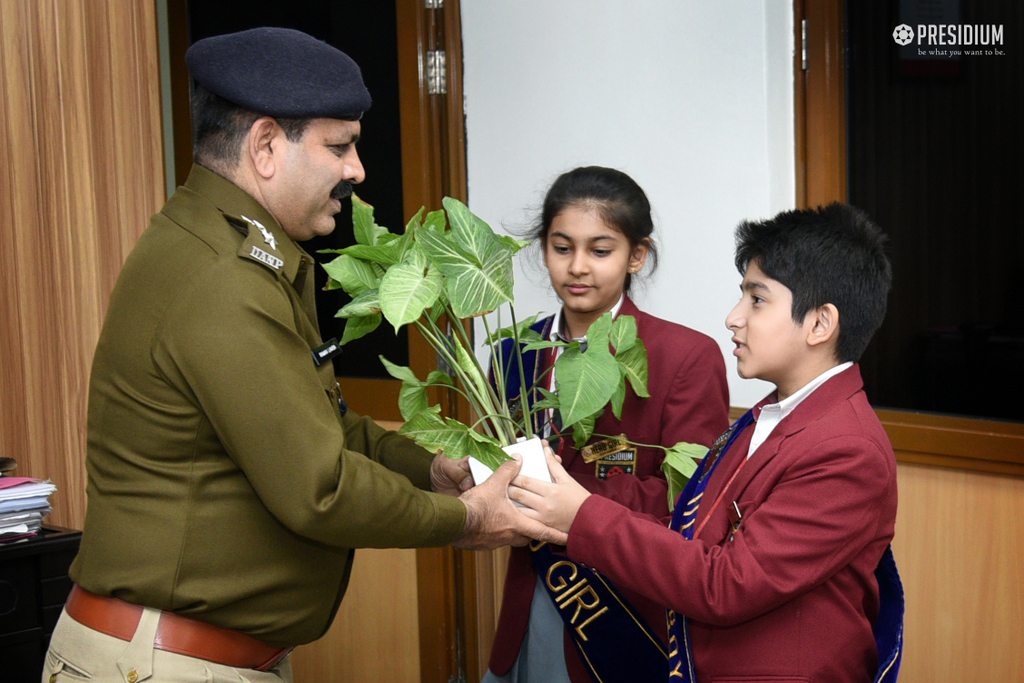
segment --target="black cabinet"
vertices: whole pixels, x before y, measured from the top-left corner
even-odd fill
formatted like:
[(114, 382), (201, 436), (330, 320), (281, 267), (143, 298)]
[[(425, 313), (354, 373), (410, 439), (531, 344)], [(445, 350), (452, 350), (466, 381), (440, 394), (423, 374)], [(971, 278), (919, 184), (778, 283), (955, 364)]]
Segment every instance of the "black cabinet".
[(79, 548), (82, 532), (53, 526), (44, 526), (39, 536), (19, 542), (0, 543), (0, 667), (4, 683), (39, 683), (49, 640), (72, 586), (67, 572)]

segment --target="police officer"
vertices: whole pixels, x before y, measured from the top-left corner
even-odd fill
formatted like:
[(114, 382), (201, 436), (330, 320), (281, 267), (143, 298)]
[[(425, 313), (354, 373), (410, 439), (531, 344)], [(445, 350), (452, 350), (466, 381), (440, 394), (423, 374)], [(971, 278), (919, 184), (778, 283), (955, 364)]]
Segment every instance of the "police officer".
[(330, 363), (315, 364), (312, 352), (320, 346), (314, 299), (314, 261), (296, 243), (331, 231), (342, 200), (365, 175), (356, 151), (361, 115), (371, 104), (357, 64), (337, 49), (293, 29), (263, 28), (201, 40), (185, 56), (196, 83), (192, 104), (196, 163), (186, 181), (153, 219), (126, 262), (113, 293), (95, 356), (89, 390), (88, 441), (88, 508), (80, 551), (70, 571), (75, 586), (52, 637), (43, 679), (86, 676), (95, 681), (179, 681), (242, 676), (251, 682), (292, 680), (287, 654), (294, 646), (320, 638), (330, 625), (348, 583), (354, 547), (493, 547), (544, 534), (541, 526), (517, 513), (504, 492), (519, 465), (509, 462), (485, 484), (471, 489), (466, 463), (432, 456), (405, 438), (343, 408)]

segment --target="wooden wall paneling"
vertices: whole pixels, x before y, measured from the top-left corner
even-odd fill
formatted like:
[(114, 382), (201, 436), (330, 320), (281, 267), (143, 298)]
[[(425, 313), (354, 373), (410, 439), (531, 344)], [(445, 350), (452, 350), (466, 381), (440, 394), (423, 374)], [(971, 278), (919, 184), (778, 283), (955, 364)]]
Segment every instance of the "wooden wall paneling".
[(958, 683), (962, 681), (1024, 681), (1024, 530), (1024, 479), (900, 462), (898, 469), (900, 502), (893, 549), (906, 591), (905, 652), (899, 679), (908, 683)]
[(476, 553), (476, 638), (476, 654), (479, 664), (481, 676), (487, 669), (499, 617), (510, 548), (505, 547), (490, 551), (480, 551)]
[(2, 453), (19, 460), (18, 474), (51, 478), (58, 487), (50, 522), (80, 528), (85, 513), (85, 419), (89, 368), (109, 295), (126, 255), (164, 198), (155, 5), (122, 0), (76, 3), (30, 0), (1, 0), (4, 21), (0, 25), (0, 86), (3, 92), (0, 203), (3, 222), (3, 284), (5, 288), (0, 337), (3, 370), (0, 374)]
[(408, 683), (420, 680), (419, 634), (420, 621), (417, 615), (417, 570), (416, 551), (408, 549), (361, 549), (357, 552), (348, 590), (330, 629), (321, 639), (298, 648), (292, 655), (292, 667), (295, 681), (308, 681), (358, 683)]

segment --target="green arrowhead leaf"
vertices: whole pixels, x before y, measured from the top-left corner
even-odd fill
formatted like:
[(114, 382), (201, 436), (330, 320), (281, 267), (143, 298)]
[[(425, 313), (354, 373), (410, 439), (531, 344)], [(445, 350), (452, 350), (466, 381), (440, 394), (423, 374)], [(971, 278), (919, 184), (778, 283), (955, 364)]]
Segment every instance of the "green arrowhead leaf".
[[(615, 391), (610, 401), (612, 408), (613, 414), (617, 420), (621, 420), (622, 416), (622, 410), (626, 393), (625, 389), (626, 387), (624, 377), (620, 376), (620, 380), (616, 384)], [(620, 374), (624, 376), (625, 372), (621, 365), (619, 366)]]
[(447, 225), (447, 218), (444, 210), (437, 210), (428, 213), (423, 222), (423, 227), (435, 229), (439, 232), (444, 232)]
[(596, 420), (604, 410), (600, 410), (595, 413), (572, 424), (574, 443), (577, 450), (582, 449), (587, 443), (591, 437), (596, 423)]
[(381, 306), (379, 296), (379, 290), (374, 289), (363, 292), (357, 296), (340, 310), (335, 317), (349, 318), (367, 316), (381, 313)]
[(509, 249), (512, 254), (514, 254), (532, 243), (528, 241), (519, 240), (507, 235), (500, 235), (499, 239), (501, 243), (505, 248)]
[(636, 339), (633, 345), (626, 350), (617, 354), (614, 359), (619, 365), (638, 397), (645, 398), (651, 396), (647, 390), (648, 374), (648, 366), (646, 350), (642, 340)]
[(419, 210), (407, 223), (405, 230), (406, 233), (415, 232), (422, 224), (422, 218), (425, 211), (425, 207), (421, 206)]
[(381, 309), (385, 317), (394, 327), (397, 333), (401, 326), (418, 320), (426, 308), (433, 306), (441, 290), (442, 280), (440, 273), (433, 269), (425, 270), (413, 263), (401, 263), (390, 268), (381, 280), (380, 291)]
[(411, 419), (419, 413), (428, 409), (428, 404), (426, 388), (422, 385), (418, 383), (414, 384), (403, 383), (399, 393), (398, 405), (403, 418), (407, 421)]
[(323, 269), (327, 272), (332, 282), (336, 281), (350, 296), (355, 297), (370, 289), (376, 289), (379, 285), (380, 279), (376, 274), (370, 264), (344, 253), (328, 263), (322, 265)]
[(437, 370), (430, 372), (426, 380), (421, 382), (410, 368), (392, 363), (382, 355), (378, 357), (388, 373), (393, 377), (403, 382), (399, 395), (399, 408), (403, 418), (408, 421), (420, 412), (428, 409), (427, 387), (438, 385), (454, 386), (452, 379), (444, 372)]
[(502, 462), (511, 459), (499, 446), (496, 440), (476, 433), (457, 421), (442, 417), (431, 407), (415, 415), (400, 428), (399, 432), (411, 438), (424, 448), (432, 452), (443, 451), (445, 456), (456, 459), (466, 456), (472, 456), (492, 469), (496, 469)]
[(432, 386), (441, 385), (452, 387), (454, 387), (453, 379), (447, 374), (440, 370), (433, 370), (428, 375), (425, 384)]
[(617, 353), (625, 351), (632, 347), (637, 338), (637, 324), (635, 318), (629, 315), (620, 315), (613, 321), (610, 338), (610, 343), (615, 349)]
[(488, 254), (501, 249), (502, 243), (498, 236), (487, 223), (474, 214), (464, 203), (451, 197), (446, 197), (441, 201), (448, 215), (448, 221), (451, 227), (451, 233), (460, 247), (470, 254), (477, 255), (481, 262), (485, 260)]
[(610, 314), (606, 313), (591, 325), (587, 333), (588, 346), (586, 353), (580, 353), (579, 342), (573, 342), (561, 355), (556, 362), (555, 371), (557, 390), (562, 407), (561, 414), (564, 426), (571, 425), (599, 411), (608, 403), (615, 391), (615, 385), (621, 382), (621, 377), (615, 357), (611, 354), (608, 344), (611, 322)]
[(679, 442), (667, 450), (665, 458), (661, 466), (669, 485), (668, 490), (668, 506), (670, 511), (674, 510), (676, 500), (697, 468), (699, 461), (708, 453), (708, 448), (702, 445), (683, 442)]
[(413, 371), (408, 366), (400, 366), (390, 361), (382, 355), (378, 355), (379, 358), (385, 369), (391, 376), (404, 382), (415, 383), (419, 384), (420, 382)]
[(387, 266), (393, 265), (399, 262), (402, 251), (400, 240), (396, 239), (383, 244), (373, 245), (356, 244), (337, 251), (341, 254), (348, 255), (363, 260)]
[(530, 327), (536, 322), (538, 315), (534, 315), (524, 320), (519, 322), (514, 326), (504, 327), (494, 332), (487, 338), (486, 342), (489, 346), (495, 344), (498, 340), (506, 338), (514, 339), (518, 335), (521, 341), (523, 341), (523, 336), (528, 332)]
[(354, 236), (358, 244), (370, 246), (380, 244), (379, 239), (381, 235), (388, 233), (387, 229), (376, 224), (374, 220), (374, 208), (356, 195), (352, 194), (352, 212)]
[(445, 277), (445, 289), (454, 314), (463, 319), (493, 311), (501, 304), (513, 301), (513, 275), (511, 255), (507, 250), (496, 248), (475, 255), (462, 248), (450, 233), (440, 233), (433, 227), (424, 227), (417, 231), (416, 240)]
[(382, 321), (382, 317), (381, 313), (371, 314), (372, 315), (352, 317), (347, 320), (345, 326), (341, 342), (341, 346), (360, 338), (372, 332), (379, 326)]
[(537, 341), (529, 343), (523, 347), (523, 353), (550, 348), (559, 347), (566, 347), (570, 346), (571, 342), (566, 342), (554, 340), (545, 340), (541, 341)]

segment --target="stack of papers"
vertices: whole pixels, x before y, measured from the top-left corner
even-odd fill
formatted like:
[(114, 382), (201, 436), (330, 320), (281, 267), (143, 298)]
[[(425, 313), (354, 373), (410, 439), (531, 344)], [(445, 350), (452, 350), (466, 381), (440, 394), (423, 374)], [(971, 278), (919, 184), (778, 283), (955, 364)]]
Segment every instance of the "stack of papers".
[(0, 477), (0, 542), (29, 537), (38, 533), (45, 518), (52, 509), (48, 502), (48, 497), (57, 489), (49, 480), (43, 481), (22, 477)]

